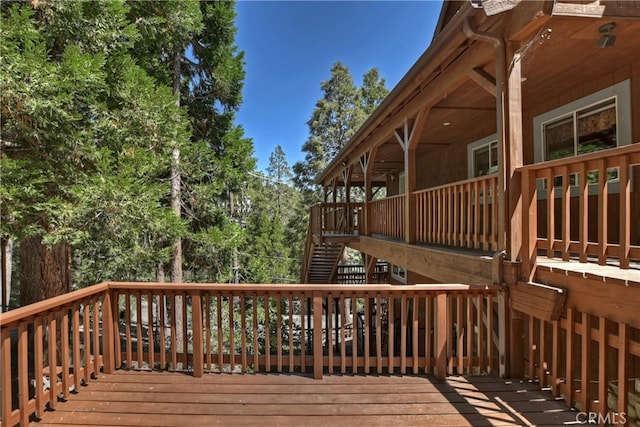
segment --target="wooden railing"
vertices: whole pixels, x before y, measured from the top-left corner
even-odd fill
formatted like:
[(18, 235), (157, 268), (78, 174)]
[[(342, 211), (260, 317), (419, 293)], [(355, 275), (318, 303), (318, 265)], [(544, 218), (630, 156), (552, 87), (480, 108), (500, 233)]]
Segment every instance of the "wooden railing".
[(401, 239), (405, 238), (404, 214), (405, 210), (405, 195), (397, 195), (382, 199), (374, 200), (369, 203), (369, 212), (371, 217), (369, 234), (378, 234), (383, 236)]
[[(622, 269), (628, 269), (632, 260), (640, 260), (640, 242), (631, 237), (631, 230), (638, 218), (632, 218), (632, 167), (640, 164), (640, 143), (624, 147), (601, 151), (576, 157), (531, 165), (521, 168), (524, 218), (523, 230), (530, 230), (523, 235), (523, 271), (531, 273), (539, 250), (544, 250), (549, 258), (559, 257), (566, 261), (574, 257), (584, 264), (592, 256), (602, 265), (614, 258)], [(635, 208), (636, 216), (639, 211), (636, 204)], [(640, 189), (634, 189), (635, 194)]]
[[(550, 388), (555, 397), (563, 398), (568, 406), (585, 413), (599, 413), (603, 418), (609, 415), (608, 422), (600, 421), (600, 425), (636, 425), (640, 416), (637, 410), (640, 406), (640, 332), (637, 314), (637, 295), (630, 300), (622, 303), (626, 306), (636, 305), (635, 310), (613, 308), (613, 312), (620, 310), (619, 314), (608, 314), (604, 296), (595, 302), (604, 308), (590, 308), (583, 304), (576, 307), (569, 306), (558, 320), (543, 319), (534, 315), (525, 315), (525, 364), (525, 374), (530, 380), (539, 382), (540, 386)], [(614, 287), (621, 286), (616, 284), (608, 284)], [(529, 286), (521, 282), (520, 286)], [(617, 316), (617, 321), (611, 320)]]
[(312, 212), (313, 226), (312, 230), (314, 234), (325, 235), (329, 234), (342, 235), (350, 235), (357, 234), (360, 224), (360, 220), (363, 204), (361, 203), (318, 203), (311, 207)]
[(112, 318), (111, 294), (107, 284), (100, 284), (62, 296), (0, 314), (1, 347), (0, 362), (0, 391), (1, 395), (0, 412), (3, 426), (21, 425), (26, 426), (32, 417), (39, 417), (46, 408), (53, 409), (57, 406), (59, 397), (68, 398), (72, 391), (79, 391), (82, 385), (90, 382), (102, 368), (105, 373), (113, 372), (114, 350), (114, 326), (117, 335), (117, 319)]
[(416, 240), (421, 243), (446, 245), (450, 246), (497, 251), (497, 223), (498, 213), (496, 207), (497, 183), (497, 175), (491, 175), (458, 182), (415, 192), (416, 214)]
[[(495, 326), (505, 321), (497, 307), (502, 294), (497, 287), (454, 285), (246, 285), (109, 283), (96, 286), (0, 315), (2, 343), (1, 384), (2, 426), (25, 424), (48, 407), (55, 407), (59, 394), (67, 397), (72, 389), (81, 392), (80, 385), (90, 380), (101, 368), (106, 374), (116, 369), (182, 370), (201, 377), (205, 372), (308, 372), (318, 379), (325, 373), (427, 373), (442, 378), (448, 373), (497, 372), (504, 337)], [(176, 313), (177, 302), (182, 302), (183, 312)]]

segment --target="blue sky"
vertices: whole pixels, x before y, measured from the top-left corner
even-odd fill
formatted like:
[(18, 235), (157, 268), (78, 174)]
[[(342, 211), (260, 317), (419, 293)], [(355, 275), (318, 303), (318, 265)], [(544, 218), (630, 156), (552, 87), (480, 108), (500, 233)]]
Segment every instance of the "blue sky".
[(318, 99), (323, 96), (320, 86), (321, 82), (330, 78), (330, 68), (338, 60), (348, 67), (356, 85), (361, 86), (362, 74), (374, 67), (378, 68), (389, 89), (393, 88), (426, 49), (431, 41), (441, 6), (440, 1), (248, 1), (239, 0), (236, 5), (237, 47), (245, 52), (246, 74), (242, 105), (235, 121), (244, 127), (246, 136), (253, 139), (259, 170), (264, 170), (268, 165), (269, 156), (278, 144), (282, 146), (290, 166), (304, 158), (301, 148), (308, 137), (308, 121)]

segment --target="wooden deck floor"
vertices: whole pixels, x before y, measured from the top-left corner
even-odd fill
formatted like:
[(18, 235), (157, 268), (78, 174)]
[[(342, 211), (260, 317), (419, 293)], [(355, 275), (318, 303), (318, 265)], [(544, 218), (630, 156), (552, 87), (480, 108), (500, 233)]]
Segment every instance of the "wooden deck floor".
[(301, 375), (278, 375), (206, 374), (202, 379), (176, 373), (118, 371), (110, 375), (100, 374), (98, 379), (71, 396), (68, 401), (59, 403), (55, 411), (46, 411), (41, 421), (31, 424), (38, 426), (82, 425), (105, 426), (276, 426), (407, 426), (494, 426), (575, 424), (577, 412), (567, 410), (562, 402), (554, 401), (549, 392), (538, 391), (536, 385), (510, 382), (492, 377), (449, 377), (445, 383), (423, 377), (395, 376), (355, 376), (327, 375), (320, 381)]

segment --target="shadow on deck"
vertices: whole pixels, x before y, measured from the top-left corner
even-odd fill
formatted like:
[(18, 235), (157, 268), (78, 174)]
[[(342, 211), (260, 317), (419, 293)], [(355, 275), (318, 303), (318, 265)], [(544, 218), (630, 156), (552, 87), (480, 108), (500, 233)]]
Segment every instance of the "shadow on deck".
[(56, 407), (55, 411), (45, 412), (41, 420), (33, 425), (44, 426), (62, 425), (125, 426), (243, 425), (318, 426), (355, 425), (378, 426), (400, 425), (439, 426), (494, 426), (575, 424), (577, 412), (566, 409), (562, 401), (555, 401), (550, 393), (539, 390), (536, 384), (511, 382), (488, 376), (452, 377), (440, 382), (430, 377), (369, 375), (365, 376), (327, 375), (320, 381), (304, 375), (268, 374), (207, 374), (200, 378), (178, 373), (160, 372), (137, 372), (120, 370), (110, 375), (99, 374), (97, 380)]

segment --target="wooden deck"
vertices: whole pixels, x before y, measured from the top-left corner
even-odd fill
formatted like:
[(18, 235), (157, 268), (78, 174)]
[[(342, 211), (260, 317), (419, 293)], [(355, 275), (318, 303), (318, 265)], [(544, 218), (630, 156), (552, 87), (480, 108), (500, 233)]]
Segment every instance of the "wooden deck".
[(561, 401), (554, 401), (550, 393), (538, 390), (535, 384), (511, 382), (492, 377), (449, 377), (445, 382), (423, 377), (395, 376), (356, 376), (326, 375), (322, 381), (299, 375), (259, 374), (208, 374), (198, 379), (181, 373), (117, 371), (110, 375), (99, 374), (99, 378), (57, 406), (55, 411), (46, 412), (40, 421), (32, 424), (39, 426), (79, 425), (108, 426), (208, 426), (212, 425), (243, 426), (247, 425), (312, 426), (361, 425), (371, 426), (408, 425), (433, 426), (470, 426), (561, 425), (576, 422), (577, 412), (567, 410)]

